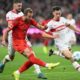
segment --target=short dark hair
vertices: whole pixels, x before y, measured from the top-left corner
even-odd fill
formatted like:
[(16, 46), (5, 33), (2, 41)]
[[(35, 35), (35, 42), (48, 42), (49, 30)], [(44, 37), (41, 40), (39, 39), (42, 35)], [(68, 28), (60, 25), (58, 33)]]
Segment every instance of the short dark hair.
[(57, 10), (57, 11), (62, 9), (60, 8), (62, 7), (56, 6), (55, 5), (52, 9), (53, 12)]
[(33, 10), (30, 8), (26, 8), (24, 11), (24, 15), (26, 15), (29, 11), (29, 13), (33, 13)]
[(13, 3), (22, 3), (22, 0), (13, 0)]

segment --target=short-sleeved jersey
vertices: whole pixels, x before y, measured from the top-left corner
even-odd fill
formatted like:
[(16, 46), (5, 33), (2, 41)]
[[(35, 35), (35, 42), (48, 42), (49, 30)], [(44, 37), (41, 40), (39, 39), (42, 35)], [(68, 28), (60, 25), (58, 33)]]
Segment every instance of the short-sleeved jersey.
[(31, 20), (27, 22), (23, 21), (22, 17), (20, 17), (16, 19), (13, 21), (13, 27), (9, 29), (12, 29), (12, 32), (13, 42), (15, 42), (15, 40), (25, 40), (26, 34), (27, 31), (30, 26), (30, 25), (37, 26), (37, 22), (33, 19), (31, 19)]
[(53, 20), (53, 19), (48, 22), (47, 26), (48, 28), (44, 31), (49, 32), (51, 32), (54, 36), (54, 34), (58, 34), (59, 36), (59, 38), (54, 39), (56, 42), (59, 41), (65, 40), (63, 39), (67, 36), (64, 36), (68, 33), (68, 29), (65, 25), (67, 22), (66, 18), (62, 17), (60, 17), (59, 21), (57, 21)]
[(50, 31), (55, 32), (59, 31), (65, 28), (66, 28), (65, 24), (67, 21), (64, 17), (60, 17), (60, 20), (58, 21), (56, 21), (52, 19), (48, 22), (47, 27), (48, 27), (46, 31), (46, 32)]
[(13, 11), (9, 11), (6, 15), (6, 19), (7, 21), (11, 21), (15, 19), (24, 15), (23, 12), (21, 12), (17, 13), (12, 10)]

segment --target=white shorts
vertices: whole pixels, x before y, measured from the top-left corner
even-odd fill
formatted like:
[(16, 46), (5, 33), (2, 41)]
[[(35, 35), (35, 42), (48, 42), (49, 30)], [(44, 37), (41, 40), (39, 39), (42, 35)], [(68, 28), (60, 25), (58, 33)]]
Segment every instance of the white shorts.
[(12, 31), (10, 31), (8, 35), (8, 53), (9, 55), (14, 56), (15, 55), (15, 51), (12, 45)]
[(71, 44), (70, 46), (67, 42), (62, 41), (60, 42), (55, 43), (56, 46), (59, 51), (62, 52), (63, 50), (71, 48)]
[(67, 33), (69, 43), (72, 45), (76, 44), (76, 36), (74, 31), (69, 31), (68, 35)]

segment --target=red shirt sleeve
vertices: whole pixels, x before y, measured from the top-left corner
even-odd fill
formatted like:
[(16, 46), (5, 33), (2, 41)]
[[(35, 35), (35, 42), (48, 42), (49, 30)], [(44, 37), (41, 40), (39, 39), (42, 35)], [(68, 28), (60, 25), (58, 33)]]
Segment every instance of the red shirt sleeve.
[(37, 23), (38, 24), (34, 19), (31, 19), (31, 25), (32, 25), (37, 27)]

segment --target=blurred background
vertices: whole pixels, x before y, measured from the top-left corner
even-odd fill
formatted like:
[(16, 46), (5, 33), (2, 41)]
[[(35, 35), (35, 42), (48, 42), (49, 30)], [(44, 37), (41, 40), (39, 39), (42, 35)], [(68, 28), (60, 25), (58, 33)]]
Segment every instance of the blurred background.
[[(67, 13), (71, 12), (73, 16), (73, 17), (76, 21), (76, 25), (79, 29), (80, 27), (80, 0), (22, 0), (23, 4), (23, 9), (27, 7), (29, 7), (33, 9), (34, 14), (34, 18), (39, 22), (40, 22), (47, 19), (51, 18), (50, 14), (52, 9), (52, 7), (56, 5), (61, 6), (63, 14), (62, 15), (66, 17), (67, 15)], [(2, 33), (4, 28), (5, 29), (6, 26), (7, 28), (7, 23), (5, 17), (6, 13), (13, 8), (12, 7), (13, 0), (0, 0), (0, 42), (1, 40)], [(41, 31), (39, 29), (33, 30), (36, 28), (32, 27), (28, 30), (28, 36), (32, 44), (40, 44), (44, 41), (44, 37), (43, 39), (39, 39), (41, 38)], [(80, 42), (80, 33), (76, 33), (77, 39), (77, 44), (79, 44)], [(55, 41), (49, 40), (49, 45), (52, 45), (54, 42)]]

